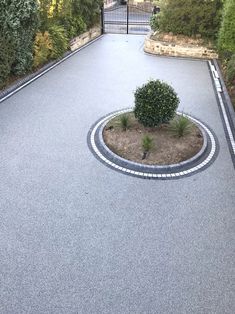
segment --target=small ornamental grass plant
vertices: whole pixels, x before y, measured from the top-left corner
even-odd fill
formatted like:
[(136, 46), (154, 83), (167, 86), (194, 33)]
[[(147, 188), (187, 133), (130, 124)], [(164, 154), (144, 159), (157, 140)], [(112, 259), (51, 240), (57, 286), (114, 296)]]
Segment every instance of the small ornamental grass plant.
[(141, 87), (137, 88), (134, 95), (135, 97), (135, 103), (134, 114), (137, 120), (146, 127), (155, 127), (160, 125), (163, 123), (168, 123), (174, 116), (179, 103), (179, 99), (176, 93), (172, 87), (166, 83), (159, 80), (151, 80), (146, 84)]
[(120, 122), (122, 130), (125, 131), (130, 127), (130, 124), (128, 115), (124, 114), (120, 116)]
[(179, 116), (178, 116), (173, 120), (171, 122), (169, 126), (169, 130), (172, 134), (173, 136), (178, 137), (182, 137), (190, 133), (192, 129), (192, 125), (191, 121), (185, 116), (181, 115)]
[(153, 138), (152, 138), (148, 135), (144, 135), (142, 139), (142, 145), (143, 153), (142, 160), (145, 159), (152, 149), (153, 149), (154, 145)]

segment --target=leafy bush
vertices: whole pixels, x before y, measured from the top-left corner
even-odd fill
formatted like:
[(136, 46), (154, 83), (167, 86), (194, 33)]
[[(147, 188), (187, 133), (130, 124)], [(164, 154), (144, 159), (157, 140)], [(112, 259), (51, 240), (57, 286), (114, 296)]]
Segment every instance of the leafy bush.
[(150, 20), (150, 25), (152, 30), (155, 31), (159, 30), (159, 14), (156, 14), (152, 15), (152, 16)]
[(229, 61), (227, 65), (226, 78), (228, 82), (228, 83), (232, 84), (235, 83), (235, 54), (234, 54)]
[[(1, 51), (0, 78), (1, 83), (6, 80), (7, 76), (11, 73), (15, 75), (21, 75), (26, 73), (32, 68), (32, 64), (36, 67), (44, 63), (50, 58), (56, 58), (61, 56), (67, 47), (68, 40), (75, 36), (79, 35), (88, 28), (94, 26), (100, 19), (100, 10), (101, 0), (14, 0), (1, 0), (0, 9), (0, 29), (6, 40), (6, 44), (0, 47)], [(11, 49), (11, 55), (8, 63), (8, 58), (5, 50)], [(7, 41), (13, 43), (10, 49)], [(48, 39), (48, 31), (50, 35)]]
[(230, 56), (235, 53), (235, 1), (233, 0), (228, 0), (225, 2), (224, 9), (223, 18), (220, 31), (219, 33), (218, 46), (220, 51), (224, 53), (224, 52), (230, 54)]
[(52, 45), (52, 50), (50, 56), (52, 59), (56, 59), (62, 56), (67, 49), (68, 47), (68, 40), (65, 29), (61, 26), (57, 25), (52, 25), (49, 30), (49, 35)]
[(143, 150), (145, 153), (148, 152), (153, 149), (154, 144), (153, 142), (153, 138), (152, 138), (147, 135), (145, 135), (142, 139), (142, 146)]
[(11, 67), (14, 60), (15, 54), (13, 46), (9, 39), (7, 39), (4, 35), (0, 34), (0, 88), (4, 86), (9, 75), (11, 71)]
[(182, 115), (181, 115), (172, 120), (170, 124), (169, 129), (172, 134), (177, 137), (182, 137), (191, 132), (191, 129), (192, 125), (190, 120), (186, 117)]
[(82, 0), (84, 1), (78, 0), (74, 0), (74, 2), (77, 2), (77, 5), (74, 5), (72, 10), (73, 16), (76, 16), (81, 15), (86, 24), (88, 29), (98, 23), (99, 23), (100, 19), (100, 7), (103, 1), (101, 0)]
[(19, 75), (24, 74), (31, 69), (33, 61), (33, 47), (34, 39), (38, 25), (38, 5), (37, 1), (33, 0), (12, 0), (10, 1), (3, 1), (3, 10), (4, 14), (0, 16), (0, 24), (9, 39), (13, 42), (15, 50), (15, 58), (14, 62), (12, 66), (12, 73)]
[(43, 33), (39, 32), (36, 36), (34, 46), (34, 64), (33, 62), (34, 67), (37, 67), (46, 63), (49, 59), (51, 54), (52, 46), (52, 42), (51, 40), (48, 32)]
[(75, 37), (86, 31), (87, 27), (85, 22), (84, 21), (80, 15), (74, 17), (72, 16), (64, 16), (59, 19), (60, 24), (65, 28), (67, 35), (70, 39)]
[(173, 118), (179, 103), (179, 100), (176, 93), (173, 88), (166, 83), (162, 82), (159, 80), (152, 80), (145, 84), (141, 87), (137, 88), (135, 95), (135, 105), (134, 112), (135, 116), (141, 124), (142, 123), (145, 127), (154, 127), (160, 125), (160, 124), (169, 122)]
[(215, 39), (217, 36), (220, 24), (221, 14), (222, 4), (223, 6), (223, 0), (186, 0), (169, 0), (165, 1), (161, 8), (159, 23), (160, 31), (165, 32), (172, 32), (175, 34), (180, 34), (188, 36), (194, 36), (200, 33), (203, 37)]
[(129, 127), (129, 119), (128, 115), (124, 114), (120, 116), (120, 120), (121, 126), (123, 131), (126, 131)]

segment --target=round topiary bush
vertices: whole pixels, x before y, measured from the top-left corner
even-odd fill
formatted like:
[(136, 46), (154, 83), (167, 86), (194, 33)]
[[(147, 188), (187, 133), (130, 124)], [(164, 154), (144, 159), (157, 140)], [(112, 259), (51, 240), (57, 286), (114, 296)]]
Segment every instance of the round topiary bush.
[(176, 93), (173, 88), (166, 83), (159, 80), (152, 80), (145, 84), (141, 87), (137, 88), (135, 92), (135, 105), (134, 112), (136, 119), (146, 127), (155, 127), (163, 123), (167, 123), (173, 118), (179, 103), (179, 99)]

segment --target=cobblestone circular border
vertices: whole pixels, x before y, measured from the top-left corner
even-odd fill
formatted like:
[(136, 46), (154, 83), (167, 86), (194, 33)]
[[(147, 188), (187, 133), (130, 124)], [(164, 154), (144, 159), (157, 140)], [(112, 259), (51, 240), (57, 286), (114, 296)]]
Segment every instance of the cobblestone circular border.
[(143, 178), (154, 179), (175, 179), (194, 174), (208, 167), (215, 159), (218, 153), (219, 148), (217, 139), (211, 130), (203, 123), (197, 119), (187, 114), (178, 112), (178, 114), (182, 114), (187, 117), (198, 126), (203, 136), (204, 141), (203, 146), (199, 152), (196, 155), (189, 159), (180, 163), (168, 165), (146, 165), (130, 161), (119, 156), (111, 151), (104, 142), (103, 137), (103, 129), (110, 120), (119, 115), (124, 113), (133, 111), (133, 108), (128, 108), (111, 113), (100, 119), (93, 125), (88, 134), (88, 146), (94, 154), (96, 158), (109, 167), (125, 174)]

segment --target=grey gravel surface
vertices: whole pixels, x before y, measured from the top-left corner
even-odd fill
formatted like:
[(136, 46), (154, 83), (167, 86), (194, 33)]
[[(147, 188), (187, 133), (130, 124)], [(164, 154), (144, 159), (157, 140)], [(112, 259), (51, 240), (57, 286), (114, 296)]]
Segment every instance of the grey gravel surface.
[[(134, 314), (171, 313), (233, 314), (235, 310), (234, 285), (234, 219), (235, 199), (234, 192), (235, 180), (234, 171), (206, 62), (151, 56), (143, 53), (143, 36), (107, 35), (81, 51), (0, 105), (0, 279), (0, 314), (39, 313), (90, 313)], [(150, 78), (160, 78), (173, 85), (181, 99), (180, 109), (206, 122), (214, 131), (219, 140), (220, 152), (214, 163), (206, 170), (193, 176), (172, 181), (157, 181), (138, 179), (113, 171), (94, 158), (87, 146), (87, 133), (92, 124), (102, 116), (112, 111), (133, 105), (133, 90)]]

